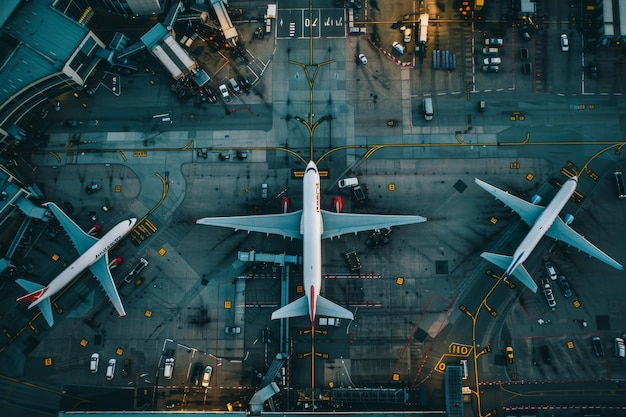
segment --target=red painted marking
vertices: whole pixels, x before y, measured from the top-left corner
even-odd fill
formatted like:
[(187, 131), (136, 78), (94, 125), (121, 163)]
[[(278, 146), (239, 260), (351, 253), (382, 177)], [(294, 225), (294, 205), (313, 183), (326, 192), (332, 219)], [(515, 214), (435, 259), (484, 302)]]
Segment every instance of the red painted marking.
[(23, 296), (17, 299), (16, 301), (22, 302), (26, 302), (31, 303), (37, 301), (48, 289), (48, 287), (46, 287), (31, 293)]
[(311, 309), (310, 313), (312, 329), (314, 327), (315, 309), (315, 289), (314, 285), (311, 285), (310, 297), (310, 303)]

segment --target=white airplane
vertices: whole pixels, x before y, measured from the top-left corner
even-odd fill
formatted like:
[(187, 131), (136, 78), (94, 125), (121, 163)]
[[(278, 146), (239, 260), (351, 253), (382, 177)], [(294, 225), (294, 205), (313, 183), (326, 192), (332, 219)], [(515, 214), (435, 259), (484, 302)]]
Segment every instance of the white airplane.
[(55, 204), (50, 202), (44, 204), (56, 217), (72, 241), (80, 256), (60, 274), (56, 277), (45, 287), (39, 284), (23, 279), (17, 279), (16, 283), (30, 293), (21, 297), (16, 300), (30, 303), (29, 308), (38, 306), (50, 327), (54, 324), (50, 300), (51, 297), (65, 287), (81, 273), (88, 268), (98, 280), (120, 316), (121, 317), (126, 315), (114, 281), (109, 270), (108, 251), (133, 229), (137, 219), (133, 218), (123, 221), (118, 224), (100, 239), (95, 238), (86, 233)]
[(314, 162), (310, 161), (306, 168), (303, 180), (303, 209), (294, 212), (281, 214), (206, 218), (195, 220), (197, 224), (210, 225), (271, 234), (275, 234), (303, 240), (303, 279), (305, 295), (274, 312), (270, 318), (277, 319), (309, 315), (313, 327), (316, 314), (331, 317), (354, 319), (352, 312), (319, 295), (322, 276), (321, 239), (337, 237), (343, 234), (415, 223), (426, 222), (426, 218), (419, 216), (405, 216), (338, 213), (326, 211), (320, 208), (320, 179), (318, 169)]
[(578, 177), (574, 176), (566, 181), (549, 204), (545, 207), (537, 205), (541, 199), (538, 195), (534, 195), (531, 202), (523, 200), (478, 179), (474, 179), (477, 184), (520, 215), (531, 228), (512, 256), (503, 255), (485, 252), (481, 254), (483, 258), (505, 270), (505, 278), (513, 275), (532, 291), (536, 292), (538, 286), (522, 264), (529, 256), (544, 235), (563, 242), (584, 252), (619, 270), (623, 270), (623, 266), (588, 241), (568, 226), (574, 219), (573, 215), (567, 214), (564, 221), (558, 215), (576, 190)]

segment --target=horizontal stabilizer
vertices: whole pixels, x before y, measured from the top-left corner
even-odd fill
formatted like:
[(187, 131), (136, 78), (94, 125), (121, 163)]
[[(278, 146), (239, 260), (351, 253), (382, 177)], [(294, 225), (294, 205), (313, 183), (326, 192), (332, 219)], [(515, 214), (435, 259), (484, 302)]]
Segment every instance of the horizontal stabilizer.
[[(30, 293), (17, 299), (17, 301), (26, 302), (30, 302), (29, 308), (32, 307), (32, 303), (36, 302), (46, 291), (48, 288), (41, 285), (24, 279), (17, 279), (16, 283)], [(37, 305), (49, 326), (52, 327), (54, 323), (51, 306), (50, 299), (46, 298), (39, 303)]]
[[(481, 255), (482, 258), (501, 268), (506, 271), (509, 267), (513, 260), (512, 256), (497, 254), (487, 252), (483, 252)], [(513, 272), (513, 276), (517, 278), (520, 282), (533, 292), (537, 292), (537, 285), (533, 279), (521, 263), (517, 267)]]
[(33, 303), (43, 295), (48, 288), (42, 285), (23, 279), (18, 279), (14, 281), (29, 293), (19, 298), (15, 301)]
[(333, 317), (338, 318), (342, 318), (352, 320), (354, 319), (353, 313), (346, 309), (327, 299), (323, 297), (318, 295), (317, 300), (316, 314), (320, 316)]
[(46, 298), (46, 299), (42, 301), (38, 304), (37, 305), (49, 326), (50, 327), (54, 326), (54, 321), (52, 313), (50, 298)]
[(300, 298), (273, 312), (271, 318), (272, 320), (279, 319), (294, 317), (305, 316), (309, 316), (309, 305), (307, 295)]

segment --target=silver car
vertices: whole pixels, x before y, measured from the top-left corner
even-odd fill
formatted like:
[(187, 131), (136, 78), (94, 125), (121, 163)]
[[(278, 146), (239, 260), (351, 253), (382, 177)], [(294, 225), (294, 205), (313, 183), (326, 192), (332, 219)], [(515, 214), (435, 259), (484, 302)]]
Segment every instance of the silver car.
[(223, 98), (226, 103), (230, 103), (231, 101), (230, 95), (229, 94), (228, 89), (225, 84), (221, 84), (219, 87), (219, 90)]

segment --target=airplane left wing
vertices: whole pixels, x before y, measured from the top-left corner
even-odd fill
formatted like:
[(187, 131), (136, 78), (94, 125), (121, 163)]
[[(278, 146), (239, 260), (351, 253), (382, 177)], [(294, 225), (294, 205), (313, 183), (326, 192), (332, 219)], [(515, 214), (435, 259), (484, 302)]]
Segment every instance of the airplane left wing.
[(475, 182), (482, 188), (494, 196), (494, 197), (519, 214), (522, 219), (531, 227), (532, 227), (536, 220), (541, 214), (545, 208), (541, 206), (533, 204), (527, 201), (517, 197), (505, 191), (501, 190), (496, 187), (475, 178)]
[(86, 251), (98, 241), (98, 239), (91, 236), (86, 233), (68, 216), (53, 202), (49, 202), (44, 204), (54, 215), (70, 238), (76, 249), (81, 254)]
[(321, 210), (323, 225), (323, 229), (322, 238), (334, 238), (349, 233), (355, 233), (363, 231), (385, 228), (402, 225), (426, 222), (428, 219), (420, 216), (402, 215), (355, 214), (349, 213), (337, 213), (324, 210)]
[(101, 257), (101, 258), (89, 267), (90, 270), (100, 283), (106, 294), (115, 308), (119, 315), (121, 317), (126, 315), (122, 302), (111, 274), (108, 265), (108, 253)]
[(592, 257), (596, 258), (605, 263), (619, 270), (623, 270), (623, 266), (601, 250), (595, 246), (567, 225), (558, 215), (554, 223), (546, 233), (546, 235), (556, 240), (558, 240), (576, 248)]
[(244, 216), (220, 217), (209, 217), (195, 220), (195, 224), (199, 224), (232, 228), (236, 230), (245, 230), (249, 232), (256, 232), (279, 235), (291, 238), (302, 239), (302, 235), (300, 231), (300, 222), (302, 215), (302, 209), (294, 212), (281, 214), (258, 215)]

